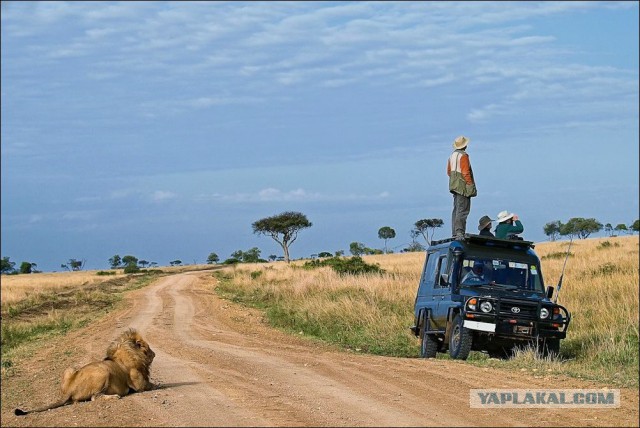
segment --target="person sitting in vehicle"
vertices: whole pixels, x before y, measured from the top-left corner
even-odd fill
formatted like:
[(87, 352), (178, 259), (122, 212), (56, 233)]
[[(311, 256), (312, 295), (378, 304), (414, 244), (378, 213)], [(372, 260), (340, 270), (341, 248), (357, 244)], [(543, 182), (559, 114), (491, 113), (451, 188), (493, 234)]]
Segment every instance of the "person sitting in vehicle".
[(484, 268), (484, 264), (481, 260), (476, 260), (473, 265), (472, 269), (465, 275), (462, 281), (462, 284), (467, 285), (475, 285), (488, 284), (489, 282), (485, 275)]
[(517, 235), (523, 232), (524, 228), (517, 215), (513, 213), (509, 213), (508, 211), (503, 211), (498, 214), (497, 220), (499, 223), (495, 230), (495, 237), (502, 239), (523, 239), (517, 236)]
[(494, 235), (491, 231), (492, 220), (489, 216), (485, 215), (485, 216), (481, 217), (479, 221), (479, 225), (478, 227), (479, 231), (479, 235), (484, 236), (494, 237)]

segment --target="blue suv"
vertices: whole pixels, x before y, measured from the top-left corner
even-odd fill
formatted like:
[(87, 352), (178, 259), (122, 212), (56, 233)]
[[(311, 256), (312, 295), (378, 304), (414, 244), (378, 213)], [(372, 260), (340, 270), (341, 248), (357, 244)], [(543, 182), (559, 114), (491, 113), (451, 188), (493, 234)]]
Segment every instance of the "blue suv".
[(532, 242), (522, 240), (500, 239), (478, 235), (466, 234), (463, 238), (434, 241), (428, 249), (414, 305), (414, 326), (410, 329), (420, 340), (420, 356), (424, 358), (434, 358), (438, 352), (449, 352), (451, 358), (465, 360), (471, 350), (485, 351), (492, 357), (509, 357), (516, 346), (532, 344), (545, 355), (559, 352), (560, 340), (565, 338), (571, 316), (568, 310), (552, 301), (554, 286), (545, 287), (539, 259), (533, 250), (534, 246)]

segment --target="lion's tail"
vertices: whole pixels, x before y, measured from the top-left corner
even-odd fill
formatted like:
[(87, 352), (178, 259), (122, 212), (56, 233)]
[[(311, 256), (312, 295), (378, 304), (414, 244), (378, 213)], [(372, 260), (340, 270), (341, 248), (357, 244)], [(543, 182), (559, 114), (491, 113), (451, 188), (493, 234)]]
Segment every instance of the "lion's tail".
[(70, 402), (69, 398), (65, 398), (65, 399), (59, 401), (53, 404), (49, 405), (39, 408), (27, 411), (17, 408), (13, 411), (16, 416), (28, 415), (27, 414), (45, 411), (48, 410), (57, 408), (65, 405), (69, 403)]
[(65, 394), (61, 400), (55, 403), (39, 408), (27, 411), (17, 408), (14, 410), (14, 414), (17, 416), (27, 415), (25, 414), (40, 412), (48, 410), (57, 408), (69, 403), (71, 400), (71, 395), (67, 395), (64, 391), (69, 391), (69, 385), (72, 379), (77, 372), (78, 371), (72, 368), (67, 368), (63, 374), (62, 387), (63, 394)]

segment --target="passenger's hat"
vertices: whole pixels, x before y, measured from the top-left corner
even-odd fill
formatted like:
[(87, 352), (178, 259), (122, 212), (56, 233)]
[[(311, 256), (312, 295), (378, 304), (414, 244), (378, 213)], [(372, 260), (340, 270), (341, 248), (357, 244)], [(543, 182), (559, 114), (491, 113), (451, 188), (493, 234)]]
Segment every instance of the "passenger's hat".
[(514, 216), (514, 214), (507, 211), (501, 211), (498, 215), (497, 221), (501, 223), (510, 219)]
[(485, 215), (486, 216), (481, 217), (479, 221), (479, 223), (478, 230), (482, 230), (493, 221), (490, 217)]
[(467, 137), (463, 136), (459, 136), (454, 140), (453, 147), (458, 150), (463, 149), (467, 146), (470, 140)]

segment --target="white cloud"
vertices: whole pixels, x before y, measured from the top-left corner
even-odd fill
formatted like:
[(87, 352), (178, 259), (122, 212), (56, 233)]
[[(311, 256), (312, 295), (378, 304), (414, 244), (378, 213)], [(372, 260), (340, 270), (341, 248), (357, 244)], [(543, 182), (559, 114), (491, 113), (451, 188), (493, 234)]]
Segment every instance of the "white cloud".
[(283, 191), (279, 189), (270, 187), (258, 191), (254, 193), (244, 193), (226, 194), (216, 193), (209, 195), (199, 195), (196, 199), (199, 201), (213, 201), (229, 203), (253, 203), (276, 202), (344, 202), (355, 201), (378, 200), (387, 198), (391, 195), (388, 191), (384, 191), (377, 194), (356, 194), (352, 193), (346, 194), (328, 194), (317, 192), (310, 192), (300, 188), (287, 191)]
[(496, 104), (489, 104), (479, 108), (473, 109), (467, 114), (467, 118), (470, 122), (475, 123), (479, 123), (486, 122), (490, 119), (498, 115), (506, 114), (506, 110), (503, 106)]
[(110, 199), (121, 199), (129, 197), (137, 193), (137, 191), (133, 189), (115, 189), (117, 190), (112, 190), (109, 194)]
[(44, 216), (39, 214), (33, 214), (29, 216), (28, 217), (27, 223), (32, 224), (38, 223), (43, 221), (44, 220)]
[(84, 221), (89, 220), (94, 217), (94, 212), (88, 211), (69, 211), (62, 214), (62, 219), (64, 220), (71, 221), (75, 222), (80, 220)]
[(174, 193), (169, 191), (164, 191), (158, 190), (154, 192), (153, 192), (151, 196), (151, 199), (155, 202), (163, 202), (172, 199), (176, 198), (178, 196)]

